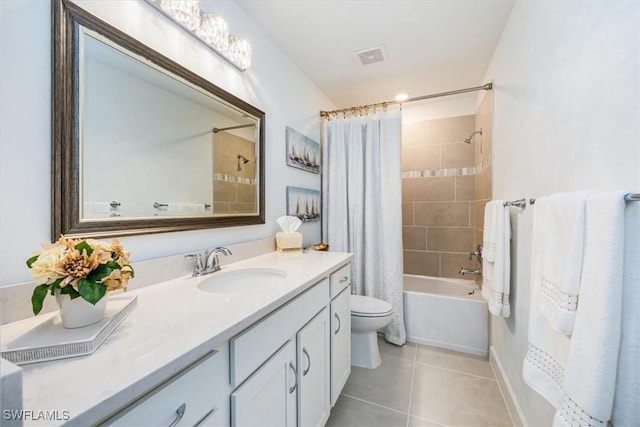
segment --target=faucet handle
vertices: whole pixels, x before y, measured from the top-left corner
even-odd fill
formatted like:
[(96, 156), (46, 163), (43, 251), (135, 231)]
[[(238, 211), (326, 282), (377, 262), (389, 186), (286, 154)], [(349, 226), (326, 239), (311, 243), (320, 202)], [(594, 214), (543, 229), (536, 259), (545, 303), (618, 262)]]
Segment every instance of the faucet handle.
[(482, 246), (480, 243), (477, 247), (476, 251), (472, 252), (469, 253), (469, 260), (470, 262), (473, 258), (475, 256), (478, 262), (481, 263), (482, 261)]
[(195, 259), (194, 265), (193, 268), (193, 276), (199, 276), (202, 272), (203, 270), (202, 255), (199, 253), (195, 254), (191, 254), (185, 255), (184, 259)]

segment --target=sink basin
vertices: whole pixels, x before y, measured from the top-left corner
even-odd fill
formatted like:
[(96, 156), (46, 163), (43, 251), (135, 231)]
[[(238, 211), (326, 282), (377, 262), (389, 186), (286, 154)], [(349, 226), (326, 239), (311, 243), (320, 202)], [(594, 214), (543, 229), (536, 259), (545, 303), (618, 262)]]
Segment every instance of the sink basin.
[(245, 293), (265, 290), (286, 283), (285, 279), (287, 275), (285, 271), (277, 268), (261, 267), (254, 267), (234, 270), (216, 272), (202, 278), (198, 284), (199, 289), (206, 292), (224, 294)]

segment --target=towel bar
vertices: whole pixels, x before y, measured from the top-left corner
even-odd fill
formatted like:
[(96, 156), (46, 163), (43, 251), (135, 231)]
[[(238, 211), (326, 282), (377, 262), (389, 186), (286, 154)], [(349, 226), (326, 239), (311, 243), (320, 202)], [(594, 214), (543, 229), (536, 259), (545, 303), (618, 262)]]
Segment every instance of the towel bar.
[[(629, 193), (624, 196), (625, 201), (629, 202), (640, 201), (640, 193)], [(530, 198), (529, 200), (529, 204), (534, 206), (536, 199), (534, 198)]]
[(503, 206), (511, 206), (516, 207), (521, 209), (525, 209), (527, 204), (526, 200), (524, 199), (518, 199), (520, 200), (508, 201), (504, 202)]

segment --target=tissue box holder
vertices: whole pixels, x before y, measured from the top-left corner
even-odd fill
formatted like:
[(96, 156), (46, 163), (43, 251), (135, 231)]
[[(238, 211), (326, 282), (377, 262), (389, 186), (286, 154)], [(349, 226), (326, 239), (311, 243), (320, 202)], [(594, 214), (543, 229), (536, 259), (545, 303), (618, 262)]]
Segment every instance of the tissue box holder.
[(303, 237), (300, 232), (291, 232), (287, 233), (283, 232), (277, 232), (276, 235), (276, 248), (278, 252), (298, 252), (302, 250), (302, 245)]

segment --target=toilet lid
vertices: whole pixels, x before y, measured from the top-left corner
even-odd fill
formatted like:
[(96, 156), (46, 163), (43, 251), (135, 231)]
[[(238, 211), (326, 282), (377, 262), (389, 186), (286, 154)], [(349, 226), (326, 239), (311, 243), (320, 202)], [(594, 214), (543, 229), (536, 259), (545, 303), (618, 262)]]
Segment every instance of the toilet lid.
[(367, 296), (353, 295), (350, 296), (351, 310), (351, 314), (356, 316), (379, 317), (388, 315), (392, 313), (392, 306), (385, 301)]

